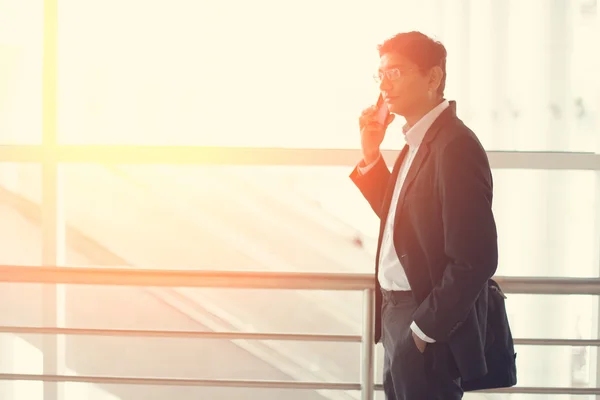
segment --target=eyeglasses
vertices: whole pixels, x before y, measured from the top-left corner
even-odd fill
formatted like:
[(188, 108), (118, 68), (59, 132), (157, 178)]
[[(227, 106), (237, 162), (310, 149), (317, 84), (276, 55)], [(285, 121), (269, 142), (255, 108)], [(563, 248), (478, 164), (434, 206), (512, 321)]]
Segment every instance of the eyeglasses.
[(397, 80), (401, 78), (408, 72), (414, 70), (414, 68), (405, 69), (397, 68), (393, 68), (388, 70), (376, 72), (373, 76), (376, 83), (379, 84), (383, 81), (384, 77), (391, 81)]

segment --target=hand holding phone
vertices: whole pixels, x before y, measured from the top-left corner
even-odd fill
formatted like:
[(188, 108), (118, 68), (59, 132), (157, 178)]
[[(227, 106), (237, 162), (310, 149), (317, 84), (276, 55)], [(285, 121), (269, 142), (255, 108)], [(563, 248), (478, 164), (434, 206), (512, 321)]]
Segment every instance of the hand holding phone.
[(386, 126), (386, 122), (390, 113), (388, 108), (383, 99), (382, 95), (380, 93), (376, 106), (376, 121), (385, 127)]
[(369, 107), (363, 111), (359, 119), (359, 123), (361, 135), (361, 144), (363, 156), (365, 163), (369, 164), (374, 161), (379, 157), (380, 150), (380, 146), (385, 136), (386, 130), (389, 125), (394, 119), (394, 114), (390, 113), (381, 95), (380, 95), (375, 106)]

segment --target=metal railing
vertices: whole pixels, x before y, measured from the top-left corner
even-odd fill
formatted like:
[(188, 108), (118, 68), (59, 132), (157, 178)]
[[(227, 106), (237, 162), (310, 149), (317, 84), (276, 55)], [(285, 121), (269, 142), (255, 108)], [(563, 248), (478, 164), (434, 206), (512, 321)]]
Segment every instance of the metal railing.
[[(211, 339), (281, 340), (361, 343), (361, 368), (360, 381), (355, 383), (305, 382), (250, 380), (182, 379), (99, 376), (79, 376), (40, 374), (0, 374), (0, 380), (13, 380), (55, 382), (72, 382), (102, 384), (132, 384), (139, 385), (228, 387), (360, 391), (362, 400), (372, 400), (375, 390), (382, 390), (381, 385), (375, 384), (373, 331), (375, 286), (373, 276), (368, 274), (312, 273), (267, 272), (140, 270), (104, 268), (38, 267), (8, 266), (0, 266), (0, 282), (46, 284), (104, 285), (142, 287), (237, 288), (348, 291), (363, 291), (363, 335), (344, 335), (276, 333), (213, 332), (107, 329), (81, 329), (77, 328), (0, 326), (0, 333), (25, 334), (148, 337)], [(496, 277), (505, 292), (524, 294), (577, 294), (600, 295), (600, 278), (554, 278)], [(599, 395), (600, 388), (536, 387), (514, 387), (503, 389), (486, 391), (500, 393)], [(600, 339), (514, 339), (517, 345), (600, 346)]]
[[(43, 328), (0, 327), (0, 333), (44, 333), (43, 375), (0, 374), (0, 379), (13, 379), (43, 381), (44, 400), (59, 400), (56, 382), (120, 383), (129, 384), (260, 387), (308, 389), (361, 390), (363, 399), (373, 399), (373, 389), (381, 389), (373, 380), (374, 348), (372, 344), (373, 295), (374, 283), (372, 275), (267, 273), (151, 271), (128, 270), (56, 268), (51, 266), (62, 264), (65, 247), (62, 212), (59, 165), (70, 163), (130, 164), (259, 165), (338, 165), (354, 166), (360, 156), (359, 149), (270, 149), (186, 146), (83, 146), (60, 144), (58, 138), (58, 0), (43, 0), (42, 127), (42, 140), (40, 145), (22, 145), (0, 146), (0, 162), (31, 162), (40, 164), (42, 173), (42, 263), (45, 267), (0, 266), (0, 282), (45, 283)], [(362, 291), (364, 295), (363, 335), (313, 335), (266, 333), (144, 331), (124, 330), (71, 329), (62, 327), (62, 319), (57, 311), (62, 307), (56, 284), (126, 285), (131, 286), (261, 288), (320, 290), (347, 290)], [(360, 383), (352, 383), (229, 381), (70, 376), (58, 375), (58, 359), (65, 349), (56, 338), (62, 335), (81, 335), (208, 338), (361, 342), (362, 368)], [(487, 152), (494, 169), (582, 170), (600, 171), (600, 153), (509, 152)], [(556, 294), (600, 294), (600, 281), (596, 279), (557, 279), (501, 278), (500, 282), (507, 293)], [(518, 387), (502, 391), (514, 393), (568, 394), (600, 394), (599, 388), (528, 388)], [(517, 344), (532, 345), (599, 346), (600, 340), (516, 339)], [(397, 154), (392, 151), (384, 151), (383, 155), (389, 163)]]

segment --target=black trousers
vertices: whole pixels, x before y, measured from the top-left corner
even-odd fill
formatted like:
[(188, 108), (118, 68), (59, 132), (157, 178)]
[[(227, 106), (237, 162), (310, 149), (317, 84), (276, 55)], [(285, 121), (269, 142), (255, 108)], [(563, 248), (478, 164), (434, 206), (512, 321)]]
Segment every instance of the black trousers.
[(443, 343), (427, 344), (425, 351), (421, 353), (414, 342), (410, 325), (413, 320), (412, 316), (417, 306), (410, 292), (383, 292), (382, 325), (382, 340), (385, 354), (383, 384), (386, 400), (462, 400), (463, 394), (459, 378), (453, 378), (451, 373), (432, 367), (434, 353), (446, 350)]

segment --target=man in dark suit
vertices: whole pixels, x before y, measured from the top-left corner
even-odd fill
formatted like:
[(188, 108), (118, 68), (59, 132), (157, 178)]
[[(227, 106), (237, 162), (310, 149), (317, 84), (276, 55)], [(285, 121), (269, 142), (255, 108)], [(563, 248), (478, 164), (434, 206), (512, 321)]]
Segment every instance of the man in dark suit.
[[(446, 72), (446, 50), (442, 44), (418, 32), (397, 34), (379, 46), (380, 66), (377, 76), (381, 93), (390, 112), (385, 124), (376, 123), (376, 107), (367, 108), (359, 118), (363, 159), (350, 175), (381, 221), (376, 261), (376, 342), (382, 341), (385, 351), (383, 384), (387, 400), (453, 400), (463, 398), (462, 382), (479, 378), (487, 374), (486, 353), (488, 281), (496, 271), (498, 258), (496, 225), (492, 211), (492, 176), (486, 153), (474, 133), (456, 116), (456, 103), (444, 99)], [(380, 153), (379, 147), (395, 114), (405, 117), (404, 132), (406, 143), (390, 172)]]

